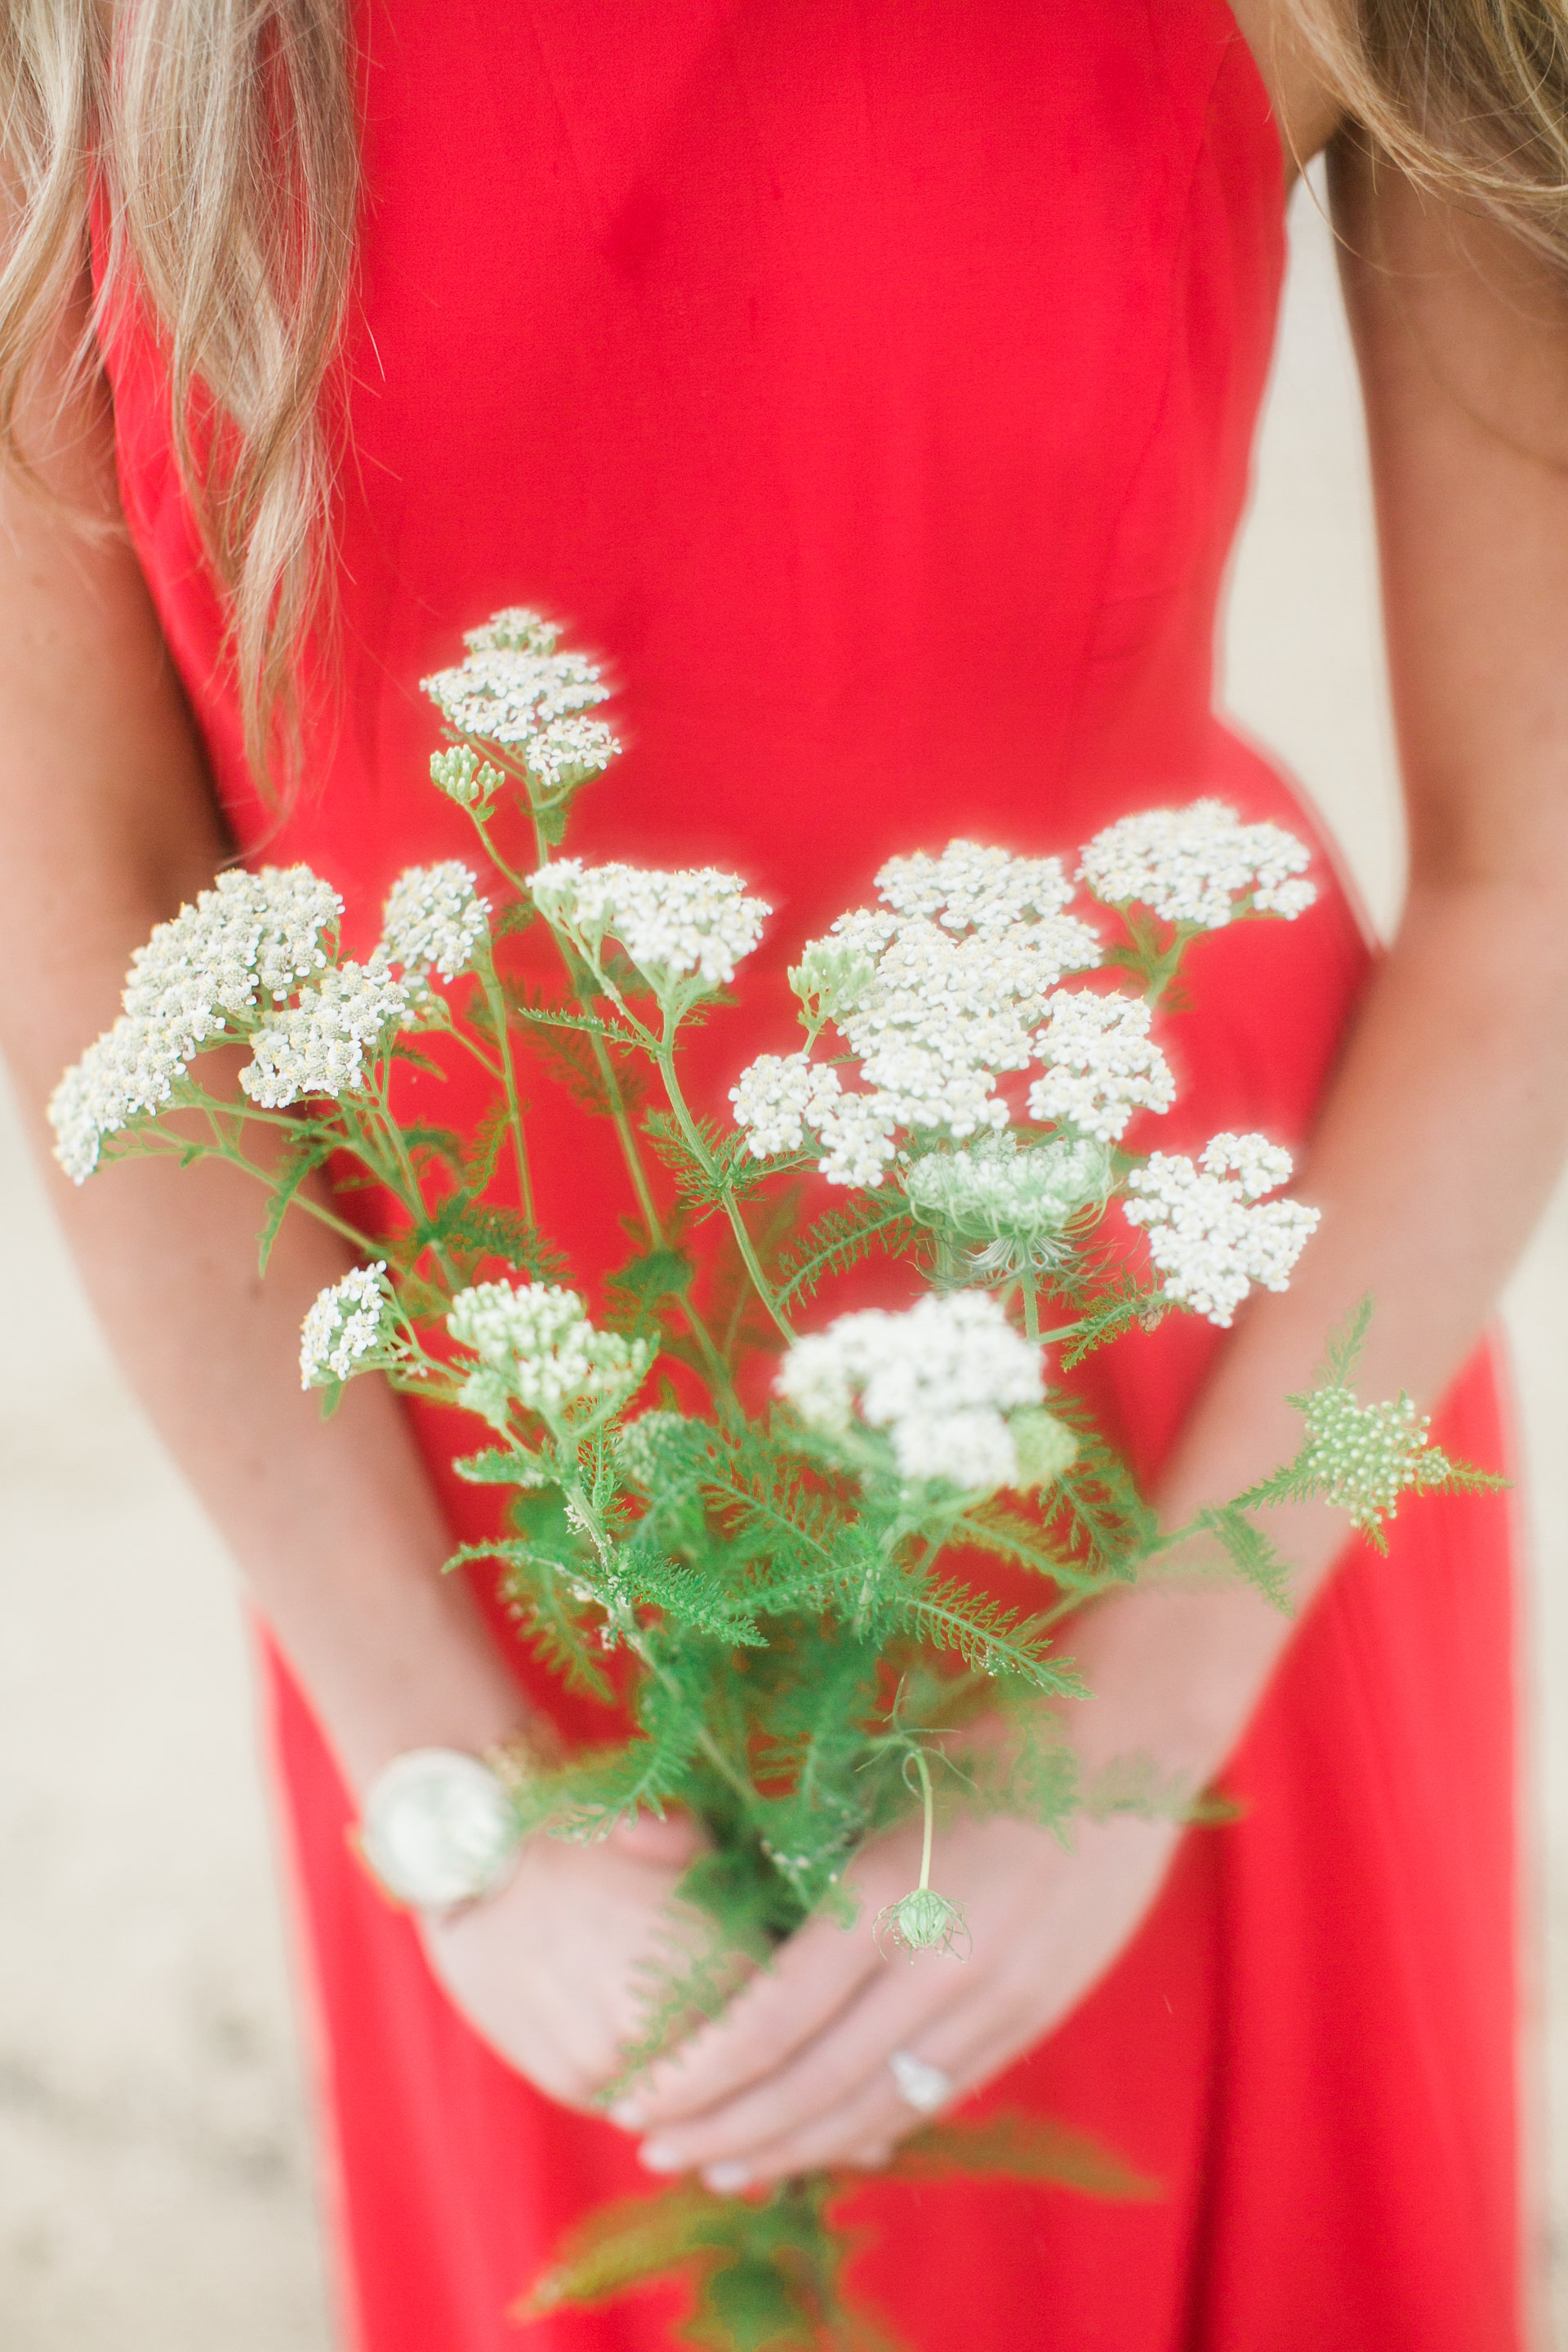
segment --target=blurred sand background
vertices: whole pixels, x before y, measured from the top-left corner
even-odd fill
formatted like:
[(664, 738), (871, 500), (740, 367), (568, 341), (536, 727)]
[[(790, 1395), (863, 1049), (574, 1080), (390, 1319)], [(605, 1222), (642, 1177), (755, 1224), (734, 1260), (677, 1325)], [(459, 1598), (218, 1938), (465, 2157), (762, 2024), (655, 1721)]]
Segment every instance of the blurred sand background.
[[(0, 2344), (19, 2352), (320, 2352), (333, 2343), (295, 2021), (264, 1804), (242, 1618), (224, 1551), (166, 1465), (100, 1345), (0, 1096), (0, 1215), (9, 1240), (5, 1346), (0, 1349)], [(1279, 752), (1326, 810), (1378, 922), (1386, 927), (1398, 904), (1401, 844), (1377, 642), (1376, 593), (1359, 406), (1334, 282), (1331, 240), (1309, 189), (1293, 205), (1294, 263), (1253, 509), (1235, 575), (1227, 643), (1227, 699), (1246, 725)], [(1531, 2240), (1543, 2344), (1568, 2344), (1568, 1710), (1561, 1697), (1568, 1673), (1568, 1462), (1562, 1441), (1568, 1320), (1568, 1192), (1563, 1192), (1511, 1291), (1510, 1302), (1536, 1534), (1521, 1673), (1528, 1685), (1526, 1834), (1537, 1864), (1527, 2074), (1539, 2188)]]

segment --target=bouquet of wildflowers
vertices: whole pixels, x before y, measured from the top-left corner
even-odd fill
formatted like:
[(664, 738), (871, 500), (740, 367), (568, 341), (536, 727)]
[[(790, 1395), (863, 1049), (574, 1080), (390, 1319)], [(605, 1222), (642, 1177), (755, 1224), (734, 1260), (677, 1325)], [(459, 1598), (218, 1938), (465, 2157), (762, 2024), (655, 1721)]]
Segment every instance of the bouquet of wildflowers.
[[(75, 1180), (132, 1152), (233, 1161), (267, 1188), (262, 1260), (291, 1204), (342, 1233), (362, 1260), (306, 1317), (300, 1373), (331, 1404), (365, 1372), (472, 1416), (475, 1442), (455, 1468), (504, 1500), (502, 1531), (457, 1556), (497, 1561), (521, 1630), (569, 1685), (630, 1706), (626, 1737), (515, 1770), (515, 1829), (590, 1839), (643, 1808), (689, 1807), (711, 1839), (681, 1890), (704, 1933), (674, 1940), (622, 2084), (727, 1992), (738, 1953), (760, 1960), (814, 1912), (854, 1919), (843, 1876), (861, 1843), (915, 1808), (926, 1825), (920, 1883), (864, 1929), (891, 1952), (963, 1953), (967, 1927), (931, 1874), (937, 1801), (1024, 1812), (1061, 1830), (1107, 1794), (1083, 1784), (1055, 1704), (1080, 1691), (1058, 1637), (1075, 1609), (1142, 1574), (1193, 1529), (1161, 1531), (1125, 1465), (1065, 1380), (1088, 1354), (1176, 1310), (1226, 1326), (1252, 1286), (1283, 1289), (1316, 1213), (1282, 1194), (1290, 1156), (1262, 1134), (1216, 1134), (1196, 1160), (1124, 1147), (1134, 1113), (1167, 1111), (1176, 1093), (1155, 1017), (1192, 943), (1233, 921), (1294, 919), (1314, 898), (1302, 845), (1212, 800), (1112, 824), (1067, 864), (962, 841), (888, 862), (871, 904), (846, 912), (790, 971), (804, 1041), (737, 1069), (725, 1120), (693, 1111), (681, 1079), (685, 1034), (721, 1006), (773, 910), (723, 870), (651, 871), (563, 855), (574, 799), (616, 755), (601, 675), (533, 614), (507, 610), (470, 635), (462, 664), (425, 682), (448, 733), (431, 779), (472, 820), (479, 859), (409, 869), (387, 898), (381, 941), (363, 963), (340, 953), (338, 894), (307, 867), (227, 873), (136, 953), (118, 1022), (63, 1079), (51, 1105), (60, 1161)], [(749, 2202), (684, 2184), (594, 2219), (536, 2292), (534, 2305), (608, 2295), (680, 2263), (699, 2283), (693, 2341), (741, 2347), (862, 2340), (839, 2289), (829, 2176), (813, 2176)], [(1258, 1514), (1285, 1497), (1325, 1496), (1374, 1538), (1405, 1490), (1479, 1483), (1432, 1448), (1410, 1402), (1358, 1403), (1352, 1333), (1310, 1396), (1298, 1459), (1198, 1523), (1241, 1575), (1283, 1602), (1286, 1575)], [(632, 1245), (591, 1304), (534, 1216), (523, 1076), (559, 1072), (610, 1121), (625, 1162)], [(1115, 2159), (1038, 2121), (932, 2124), (895, 2161), (911, 2178), (943, 2163), (1131, 2193)], [(403, 1114), (403, 1073), (447, 1054), (481, 1065), (493, 1107), (468, 1135)], [(823, 1315), (816, 1294), (874, 1253), (899, 1262), (911, 1305)], [(531, 923), (554, 943), (554, 988), (519, 978), (510, 938)], [(780, 1354), (767, 1411), (742, 1408), (742, 1364), (771, 1342)], [(1005, 1606), (976, 1577), (987, 1559), (1028, 1580), (1033, 1606)], [(387, 1205), (373, 1236), (353, 1223), (348, 1168)], [(221, 1045), (245, 1049), (235, 1093), (202, 1057)], [(533, 835), (526, 875), (502, 855), (521, 816)], [(840, 1196), (818, 1214), (802, 1206), (813, 1171)], [(1110, 1801), (1188, 1802), (1129, 1782)]]

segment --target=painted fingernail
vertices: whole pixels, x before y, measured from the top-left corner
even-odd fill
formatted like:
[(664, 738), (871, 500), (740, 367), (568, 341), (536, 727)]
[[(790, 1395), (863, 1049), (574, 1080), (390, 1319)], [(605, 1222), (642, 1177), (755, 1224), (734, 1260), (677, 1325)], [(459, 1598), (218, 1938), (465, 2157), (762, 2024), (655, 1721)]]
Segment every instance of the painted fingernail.
[(645, 2111), (636, 2100), (624, 2100), (609, 2107), (606, 2111), (610, 2121), (625, 2130), (636, 2131), (641, 2128), (645, 2120)]
[(683, 2159), (669, 2143), (654, 2139), (644, 2143), (638, 2152), (640, 2161), (646, 2168), (658, 2173), (673, 2172), (681, 2168)]
[(752, 2177), (750, 2168), (739, 2161), (721, 2161), (705, 2168), (701, 2176), (705, 2184), (717, 2194), (725, 2195), (735, 2193), (749, 2185)]

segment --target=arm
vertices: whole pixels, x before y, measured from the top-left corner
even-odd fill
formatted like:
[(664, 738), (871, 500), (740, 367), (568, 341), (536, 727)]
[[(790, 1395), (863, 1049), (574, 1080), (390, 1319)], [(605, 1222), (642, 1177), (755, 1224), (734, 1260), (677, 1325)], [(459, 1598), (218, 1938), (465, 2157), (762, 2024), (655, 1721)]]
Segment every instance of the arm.
[[(1399, 936), (1369, 990), (1299, 1188), (1324, 1214), (1287, 1295), (1255, 1299), (1191, 1420), (1159, 1499), (1173, 1520), (1244, 1487), (1294, 1451), (1300, 1429), (1283, 1399), (1308, 1385), (1328, 1335), (1370, 1291), (1377, 1312), (1360, 1381), (1363, 1392), (1436, 1401), (1473, 1348), (1549, 1193), (1568, 1141), (1568, 304), (1493, 233), (1458, 220), (1347, 147), (1336, 163), (1336, 203), (1373, 452), (1394, 691), (1411, 823), (1411, 886)], [(866, 1936), (812, 1923), (781, 1961), (652, 2084), (637, 2107), (655, 2166), (716, 2165), (721, 2187), (824, 2161), (876, 2161), (919, 2120), (895, 2096), (885, 2061), (905, 2044), (971, 2088), (1059, 2022), (1115, 1959), (1159, 1891), (1177, 1837), (1168, 1825), (1125, 1819), (1083, 1827), (1070, 1857), (1029, 1826), (992, 1820), (943, 1833), (937, 1882), (967, 1907), (975, 1948), (960, 1982), (944, 1964), (884, 1969)], [(1244, 1731), (1293, 1628), (1247, 1589), (1131, 1593), (1074, 1625), (1070, 1645), (1096, 1696), (1072, 1714), (1072, 1732), (1089, 1764), (1137, 1750), (1199, 1786), (1221, 1767)], [(1298, 1601), (1309, 1602), (1344, 1541), (1343, 1519), (1315, 1508), (1278, 1515), (1270, 1528), (1299, 1565)], [(857, 1873), (870, 1911), (912, 1883), (908, 1838), (874, 1849)]]
[[(229, 1168), (139, 1161), (114, 1167), (78, 1192), (50, 1167), (53, 1198), (119, 1361), (232, 1549), (322, 1720), (351, 1785), (359, 1790), (398, 1750), (430, 1743), (479, 1750), (520, 1730), (521, 1698), (461, 1580), (438, 1572), (450, 1546), (401, 1411), (380, 1381), (356, 1381), (329, 1425), (298, 1384), (298, 1325), (315, 1292), (346, 1270), (339, 1242), (303, 1217), (289, 1219), (264, 1284), (255, 1271), (261, 1190)], [(10, 478), (0, 481), (0, 853), (9, 888), (0, 938), (0, 1040), (35, 1128), (59, 1072), (113, 1017), (131, 950), (208, 882), (227, 851), (195, 731), (117, 509), (110, 415), (102, 399), (58, 421), (40, 399), (29, 422), (51, 491), (92, 520), (83, 530)], [(592, 1855), (541, 1841), (501, 1897), (438, 1933), (439, 1962), (477, 2022), (508, 2055), (560, 2095), (580, 2098), (607, 2074), (631, 2010), (624, 1978), (648, 1937), (685, 1846), (655, 1829)]]

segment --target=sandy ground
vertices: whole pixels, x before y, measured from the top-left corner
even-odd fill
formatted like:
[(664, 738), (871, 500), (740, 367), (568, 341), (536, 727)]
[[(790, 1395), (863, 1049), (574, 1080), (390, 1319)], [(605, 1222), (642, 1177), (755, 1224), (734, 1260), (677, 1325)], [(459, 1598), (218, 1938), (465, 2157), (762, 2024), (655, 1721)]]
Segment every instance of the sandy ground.
[[(317, 2352), (332, 2343), (283, 1935), (258, 1780), (246, 1645), (230, 1567), (106, 1361), (0, 1100), (0, 1212), (9, 1241), (0, 1391), (0, 2343), (16, 2352)], [(1397, 904), (1400, 842), (1376, 643), (1375, 591), (1357, 403), (1323, 226), (1304, 194), (1295, 207), (1296, 257), (1253, 514), (1237, 571), (1228, 641), (1228, 699), (1253, 731), (1277, 747), (1330, 814), (1376, 919), (1386, 924)], [(1560, 1700), (1568, 1656), (1563, 1326), (1568, 1297), (1568, 1196), (1554, 1207), (1510, 1297), (1538, 1534), (1524, 1669), (1533, 1700), (1528, 1738), (1529, 1832), (1540, 1889), (1527, 2074), (1542, 2192), (1531, 2242), (1546, 2342), (1568, 2343), (1568, 1716)], [(1549, 2033), (1547, 1990), (1564, 1996)]]

